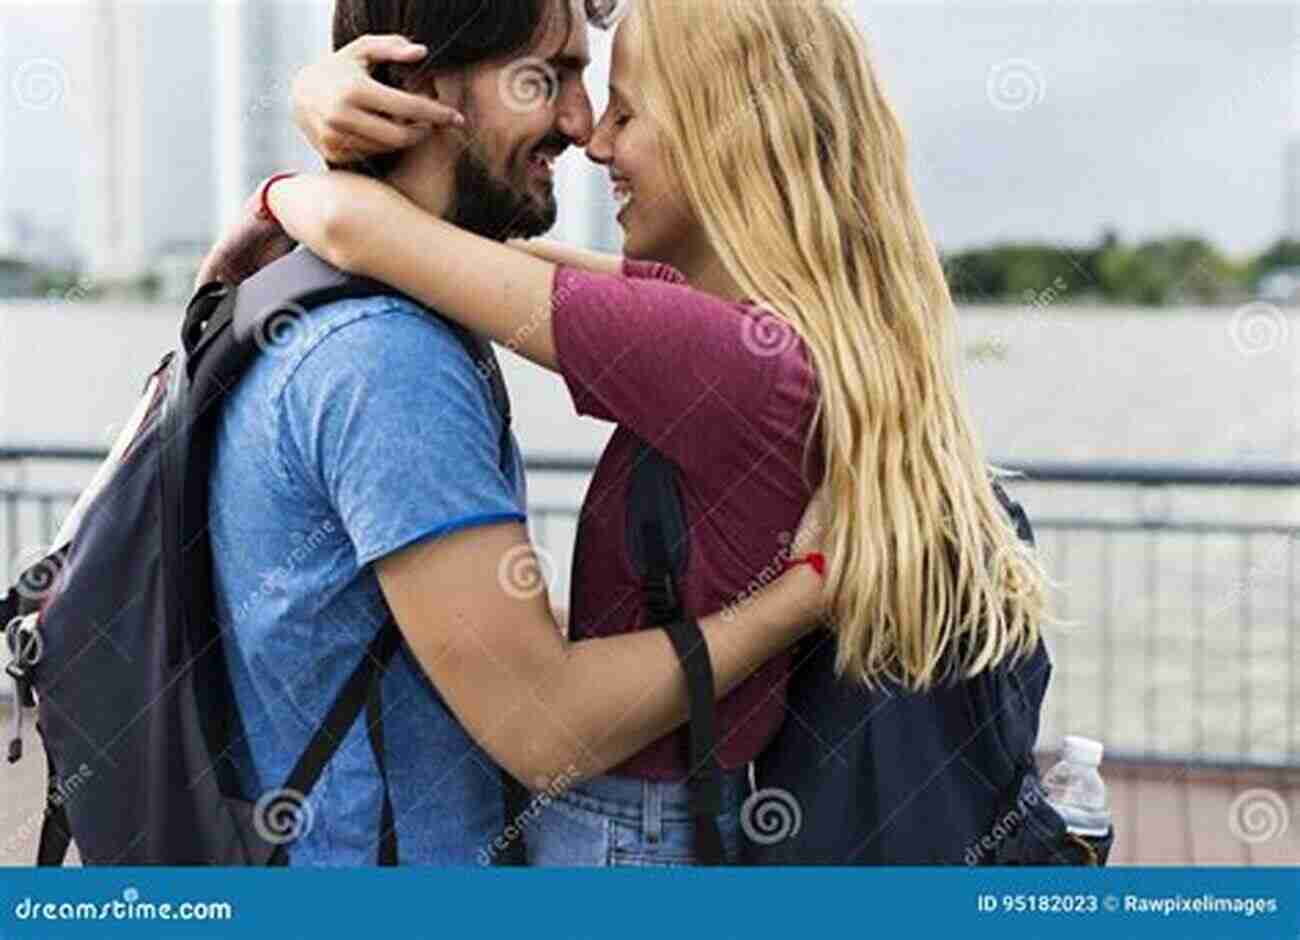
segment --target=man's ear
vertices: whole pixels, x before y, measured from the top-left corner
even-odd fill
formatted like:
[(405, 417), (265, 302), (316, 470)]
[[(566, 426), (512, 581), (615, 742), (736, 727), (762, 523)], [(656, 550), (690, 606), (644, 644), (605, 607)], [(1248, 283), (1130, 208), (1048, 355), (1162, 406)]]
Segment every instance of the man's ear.
[(467, 73), (461, 70), (436, 73), (432, 76), (432, 80), (425, 85), (425, 93), (430, 94), (434, 99), (451, 106), (464, 113), (468, 86)]

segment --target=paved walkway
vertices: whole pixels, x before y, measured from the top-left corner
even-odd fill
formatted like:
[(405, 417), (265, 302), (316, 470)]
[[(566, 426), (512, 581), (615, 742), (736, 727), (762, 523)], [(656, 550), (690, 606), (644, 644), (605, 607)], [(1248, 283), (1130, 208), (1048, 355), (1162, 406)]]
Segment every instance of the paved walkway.
[[(1107, 764), (1102, 768), (1109, 786), (1118, 835), (1110, 863), (1117, 865), (1300, 866), (1300, 771), (1195, 771), (1180, 767), (1142, 767)], [(45, 781), (45, 758), (28, 721), (24, 759), (14, 766), (0, 762), (0, 865), (31, 865), (41, 818)], [(0, 720), (6, 744), (10, 717), (7, 708), (0, 706)]]

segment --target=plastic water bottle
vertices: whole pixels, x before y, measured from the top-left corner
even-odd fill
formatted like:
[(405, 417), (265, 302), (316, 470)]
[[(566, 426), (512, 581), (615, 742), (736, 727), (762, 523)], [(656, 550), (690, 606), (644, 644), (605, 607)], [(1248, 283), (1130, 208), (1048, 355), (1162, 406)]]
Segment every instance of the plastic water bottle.
[(1065, 736), (1060, 760), (1042, 779), (1048, 801), (1061, 816), (1070, 832), (1081, 836), (1099, 838), (1104, 836), (1110, 831), (1111, 817), (1106, 797), (1106, 788), (1099, 771), (1104, 749), (1101, 742), (1078, 736)]

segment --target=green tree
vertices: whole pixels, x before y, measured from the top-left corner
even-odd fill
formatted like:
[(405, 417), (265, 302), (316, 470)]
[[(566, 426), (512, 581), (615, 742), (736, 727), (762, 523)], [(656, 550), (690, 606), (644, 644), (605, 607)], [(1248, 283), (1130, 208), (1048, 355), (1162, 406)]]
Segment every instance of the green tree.
[(1247, 277), (1251, 288), (1258, 287), (1260, 280), (1272, 271), (1287, 267), (1300, 267), (1300, 241), (1281, 239), (1250, 263), (1247, 270)]

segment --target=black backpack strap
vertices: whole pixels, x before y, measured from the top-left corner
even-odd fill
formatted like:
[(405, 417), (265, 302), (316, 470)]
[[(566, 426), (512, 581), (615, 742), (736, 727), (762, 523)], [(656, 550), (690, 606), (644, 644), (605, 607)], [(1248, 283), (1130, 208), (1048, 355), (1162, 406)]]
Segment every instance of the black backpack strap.
[(1022, 505), (1011, 498), (997, 478), (993, 478), (991, 482), (996, 497), (1016, 529), (1018, 537), (1030, 546), (1036, 546), (1035, 535), (1030, 520)]
[(36, 864), (40, 867), (61, 867), (64, 863), (72, 840), (70, 822), (67, 815), (65, 802), (60, 794), (58, 776), (47, 750), (47, 796), (45, 813), (40, 832)]
[(695, 618), (684, 618), (670, 623), (665, 628), (687, 678), (689, 701), (689, 766), (688, 784), (690, 788), (691, 810), (695, 820), (695, 854), (699, 864), (709, 866), (720, 865), (724, 861), (721, 837), (716, 818), (722, 810), (721, 770), (716, 757), (717, 734), (714, 677), (706, 642)]
[[(392, 867), (398, 865), (398, 850), (396, 826), (386, 765), (383, 724), (382, 685), (385, 669), (374, 669), (371, 674), (366, 702), (366, 720), (372, 752), (382, 784), (382, 804), (379, 828), (379, 843), (377, 861), (380, 866)], [(382, 631), (384, 646), (380, 652), (381, 660), (386, 665), (391, 661), (401, 637), (394, 621), (391, 628), (385, 627)]]
[[(327, 765), (338, 751), (349, 731), (360, 716), (368, 701), (378, 702), (377, 687), (400, 644), (400, 632), (396, 622), (390, 619), (380, 630), (369, 646), (361, 661), (338, 694), (332, 706), (284, 784), (283, 789), (306, 797), (311, 793)], [(395, 827), (391, 823), (392, 812), (383, 752), (382, 720), (368, 723), (368, 730), (384, 788), (384, 816), (381, 820), (379, 859), (382, 865), (388, 857), (395, 863), (397, 855)], [(286, 846), (280, 846), (272, 858), (271, 865), (284, 865), (287, 860)]]
[(695, 824), (695, 856), (701, 865), (719, 865), (724, 861), (721, 836), (716, 817), (721, 811), (721, 769), (716, 758), (717, 728), (714, 676), (707, 646), (696, 620), (684, 614), (680, 584), (688, 562), (688, 531), (673, 463), (644, 443), (637, 454), (629, 487), (627, 504), (628, 538), (633, 563), (641, 575), (649, 621), (665, 628), (687, 679), (689, 702), (689, 730), (688, 781)]

